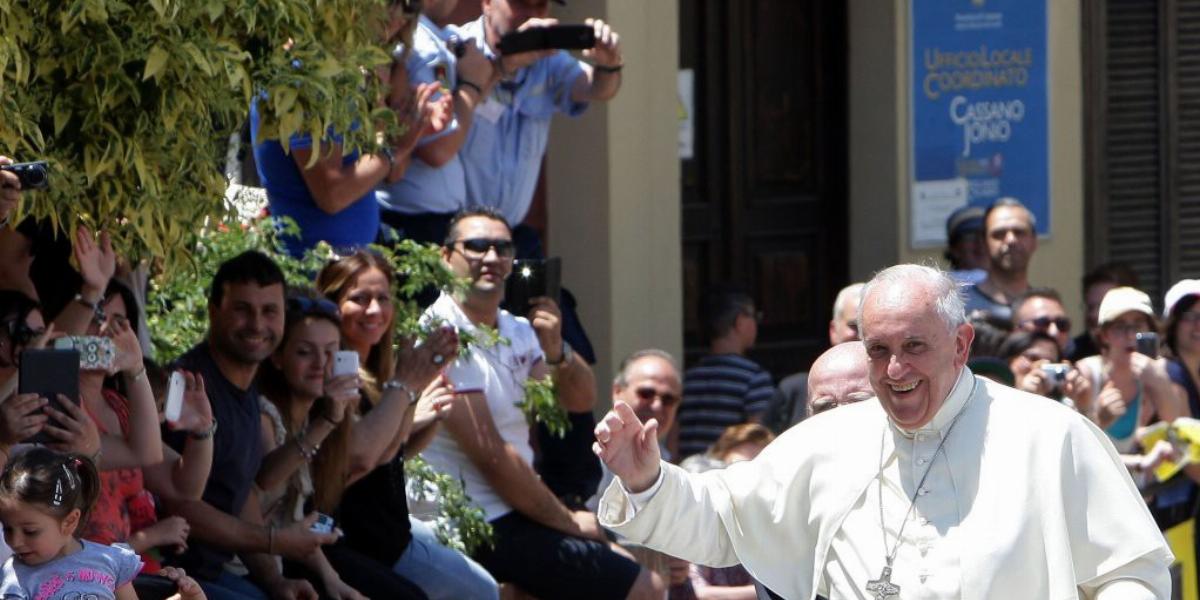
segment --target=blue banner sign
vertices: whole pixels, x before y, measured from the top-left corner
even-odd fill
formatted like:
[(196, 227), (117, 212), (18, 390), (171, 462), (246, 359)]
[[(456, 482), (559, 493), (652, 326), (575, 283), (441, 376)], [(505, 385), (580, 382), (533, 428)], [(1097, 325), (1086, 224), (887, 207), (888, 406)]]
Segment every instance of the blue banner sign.
[(1002, 197), (1013, 197), (1026, 204), (1036, 217), (1038, 233), (1044, 236), (1050, 233), (1049, 175), (1048, 170), (1047, 19), (1046, 0), (911, 0), (911, 132), (912, 148), (911, 243), (918, 248), (945, 244), (945, 218), (963, 203), (985, 206)]

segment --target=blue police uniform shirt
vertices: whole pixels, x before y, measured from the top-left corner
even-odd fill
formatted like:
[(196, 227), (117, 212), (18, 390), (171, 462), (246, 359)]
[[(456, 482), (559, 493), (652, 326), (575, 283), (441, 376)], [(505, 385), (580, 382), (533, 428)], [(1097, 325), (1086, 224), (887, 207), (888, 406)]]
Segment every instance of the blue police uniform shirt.
[[(288, 253), (297, 256), (320, 241), (325, 241), (340, 251), (349, 251), (375, 242), (380, 222), (379, 211), (374, 192), (369, 192), (335, 214), (329, 214), (318, 207), (302, 176), (300, 168), (278, 140), (259, 140), (258, 101), (266, 101), (265, 96), (252, 103), (250, 113), (251, 135), (256, 166), (262, 185), (266, 190), (271, 214), (276, 217), (291, 217), (300, 228), (300, 239), (286, 235), (283, 240)], [(306, 134), (295, 134), (290, 139), (291, 150), (313, 148), (311, 137)], [(356, 151), (343, 155), (342, 165), (355, 163), (360, 155)], [(329, 141), (340, 142), (341, 136), (331, 136)]]
[[(466, 178), (467, 203), (471, 207), (485, 206), (495, 208), (513, 225), (521, 223), (529, 209), (547, 144), (552, 115), (557, 111), (576, 117), (586, 109), (587, 104), (571, 101), (571, 88), (584, 71), (580, 62), (565, 51), (560, 51), (517, 72), (512, 81), (497, 83), (488, 99), (476, 107), (472, 125), (460, 153)], [(483, 17), (460, 28), (459, 36), (464, 39), (472, 38), (489, 59), (497, 56), (485, 40)]]
[[(440, 167), (434, 167), (423, 161), (414, 153), (403, 178), (391, 184), (384, 183), (375, 191), (381, 210), (410, 214), (435, 213), (455, 213), (466, 207), (466, 187), (462, 163), (457, 155)], [(456, 85), (456, 57), (446, 42), (455, 34), (455, 30), (438, 28), (427, 16), (422, 15), (413, 36), (412, 48), (406, 59), (410, 85), (438, 82), (445, 88), (444, 93), (452, 93)], [(453, 119), (444, 131), (424, 138), (418, 144), (418, 148), (458, 130), (457, 119)], [(403, 47), (398, 47), (393, 54), (396, 59), (403, 58)], [(480, 85), (484, 82), (472, 82)]]

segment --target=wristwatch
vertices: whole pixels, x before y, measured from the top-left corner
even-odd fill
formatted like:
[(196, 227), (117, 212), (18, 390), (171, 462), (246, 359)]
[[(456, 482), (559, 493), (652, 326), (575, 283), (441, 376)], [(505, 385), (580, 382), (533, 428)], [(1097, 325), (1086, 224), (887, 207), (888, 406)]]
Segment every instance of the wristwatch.
[(207, 430), (199, 432), (189, 432), (189, 437), (194, 440), (201, 441), (211, 439), (217, 431), (218, 423), (216, 419), (214, 418), (211, 425)]
[(393, 389), (397, 389), (403, 391), (407, 396), (409, 405), (414, 404), (418, 398), (416, 393), (407, 385), (401, 381), (394, 379), (384, 382), (381, 387), (383, 391), (386, 392)]
[(573, 350), (570, 345), (566, 340), (563, 340), (562, 345), (562, 352), (558, 361), (550, 361), (547, 357), (546, 363), (551, 366), (556, 367), (564, 365), (571, 361), (573, 354)]

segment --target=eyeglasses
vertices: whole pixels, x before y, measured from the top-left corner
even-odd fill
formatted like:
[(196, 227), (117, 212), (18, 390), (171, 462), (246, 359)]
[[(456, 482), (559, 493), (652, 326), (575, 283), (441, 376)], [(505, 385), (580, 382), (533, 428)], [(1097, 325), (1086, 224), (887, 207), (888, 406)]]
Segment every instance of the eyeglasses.
[(32, 328), (22, 319), (14, 319), (4, 323), (5, 330), (13, 344), (17, 346), (23, 346), (28, 345), (31, 341), (45, 333), (45, 328), (37, 329)]
[(406, 15), (414, 15), (420, 12), (423, 7), (423, 0), (394, 0), (393, 5), (399, 7)]
[(1037, 318), (1026, 320), (1020, 323), (1023, 328), (1031, 325), (1036, 329), (1042, 331), (1048, 330), (1052, 324), (1061, 332), (1069, 332), (1072, 323), (1068, 317), (1037, 317)]
[(298, 313), (302, 316), (313, 315), (322, 315), (335, 320), (340, 320), (340, 311), (337, 305), (328, 299), (322, 298), (313, 299), (301, 296), (287, 298), (287, 311), (293, 313)]
[(1147, 325), (1143, 324), (1125, 322), (1120, 321), (1109, 323), (1106, 327), (1106, 329), (1111, 332), (1118, 335), (1130, 335), (1149, 330), (1150, 329)]
[(659, 397), (664, 405), (674, 405), (680, 401), (679, 396), (671, 393), (659, 393), (654, 388), (646, 387), (640, 387), (635, 389), (635, 393), (640, 400), (647, 401), (652, 401), (655, 397)]
[(480, 259), (487, 255), (489, 250), (494, 250), (499, 258), (511, 258), (515, 256), (515, 246), (512, 240), (483, 238), (472, 238), (455, 241), (451, 243), (451, 248), (458, 244), (462, 244), (462, 252), (467, 258), (476, 259)]
[(861, 392), (853, 392), (842, 398), (838, 398), (831, 396), (822, 396), (814, 399), (810, 405), (812, 414), (818, 414), (845, 405), (867, 400), (873, 397), (873, 393)]

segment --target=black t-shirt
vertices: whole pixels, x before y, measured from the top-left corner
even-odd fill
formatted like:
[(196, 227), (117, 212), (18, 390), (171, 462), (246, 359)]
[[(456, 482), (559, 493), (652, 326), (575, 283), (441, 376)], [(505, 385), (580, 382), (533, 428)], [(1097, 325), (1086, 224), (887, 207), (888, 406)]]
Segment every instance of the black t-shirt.
[[(411, 529), (405, 484), (403, 446), (392, 460), (376, 468), (345, 490), (339, 507), (337, 519), (348, 546), (389, 566), (393, 565), (406, 550), (411, 540)], [(373, 407), (364, 397), (360, 407), (364, 416)]]
[[(219, 510), (235, 516), (239, 515), (249, 494), (262, 460), (263, 454), (257, 388), (252, 384), (248, 390), (241, 389), (225, 378), (212, 358), (207, 342), (201, 342), (178, 359), (172, 367), (201, 373), (218, 427), (214, 437), (213, 461), (202, 499)], [(186, 569), (189, 575), (208, 580), (214, 579), (220, 574), (223, 564), (232, 558), (232, 551), (196, 542), (190, 542), (187, 553), (169, 562)], [(169, 430), (164, 427), (162, 434), (164, 442), (181, 454), (188, 434)]]

